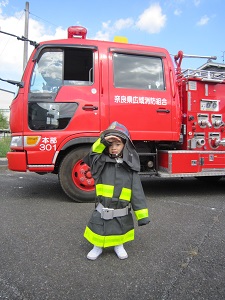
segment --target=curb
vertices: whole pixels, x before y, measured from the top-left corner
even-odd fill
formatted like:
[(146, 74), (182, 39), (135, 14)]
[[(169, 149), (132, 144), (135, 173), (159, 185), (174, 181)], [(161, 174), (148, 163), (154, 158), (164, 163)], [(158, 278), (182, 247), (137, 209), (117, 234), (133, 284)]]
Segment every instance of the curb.
[(8, 167), (8, 162), (7, 158), (0, 158), (0, 168), (3, 169), (7, 169)]

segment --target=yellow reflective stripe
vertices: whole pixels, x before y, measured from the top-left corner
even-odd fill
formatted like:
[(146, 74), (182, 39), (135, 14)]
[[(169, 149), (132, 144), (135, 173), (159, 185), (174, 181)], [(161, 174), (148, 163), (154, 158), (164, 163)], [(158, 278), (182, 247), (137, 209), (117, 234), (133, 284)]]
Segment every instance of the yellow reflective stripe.
[(92, 146), (92, 151), (98, 153), (102, 153), (106, 146), (105, 145), (101, 143), (101, 139), (99, 138)]
[(84, 234), (84, 237), (91, 243), (96, 246), (107, 248), (105, 247), (110, 247), (122, 244), (126, 242), (134, 240), (134, 229), (133, 229), (122, 235), (118, 235), (104, 236), (99, 235), (93, 232), (90, 228), (86, 227)]
[(137, 220), (139, 220), (145, 218), (149, 217), (148, 216), (148, 209), (143, 209), (135, 211), (134, 212)]
[(102, 184), (97, 184), (96, 187), (96, 195), (99, 196), (110, 197), (108, 198), (113, 197), (114, 187), (115, 186)]
[(131, 199), (131, 191), (132, 193), (131, 189), (126, 188), (122, 188), (122, 189), (119, 199), (122, 200), (130, 201)]

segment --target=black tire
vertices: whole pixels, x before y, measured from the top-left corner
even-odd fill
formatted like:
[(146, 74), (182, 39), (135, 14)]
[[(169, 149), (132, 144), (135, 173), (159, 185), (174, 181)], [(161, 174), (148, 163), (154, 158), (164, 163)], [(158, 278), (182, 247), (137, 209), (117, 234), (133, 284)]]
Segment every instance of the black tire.
[[(89, 173), (90, 168), (81, 160), (90, 150), (90, 146), (84, 146), (73, 150), (67, 154), (61, 162), (58, 175), (60, 184), (63, 190), (73, 201), (82, 203), (83, 202), (93, 202), (95, 198), (94, 181), (90, 175), (90, 171)], [(84, 177), (87, 172), (90, 177)], [(87, 184), (90, 180), (90, 186)]]

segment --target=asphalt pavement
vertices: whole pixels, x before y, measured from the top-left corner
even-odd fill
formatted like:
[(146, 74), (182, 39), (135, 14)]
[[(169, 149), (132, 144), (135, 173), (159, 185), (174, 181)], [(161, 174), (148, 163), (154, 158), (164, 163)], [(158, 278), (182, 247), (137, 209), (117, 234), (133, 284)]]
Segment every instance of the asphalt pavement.
[(21, 300), (137, 300), (221, 300), (225, 299), (225, 206), (224, 198), (225, 186), (225, 178), (218, 182), (203, 183), (194, 178), (176, 179), (148, 179), (142, 178), (151, 220), (150, 224), (140, 227), (135, 223), (135, 240), (125, 245), (129, 258), (122, 261), (117, 258), (112, 248), (106, 249), (96, 261), (90, 261), (85, 257), (92, 246), (83, 237), (83, 232), (93, 208), (93, 203), (76, 203), (71, 201), (65, 196), (60, 187), (56, 175), (48, 174), (42, 176), (32, 173), (11, 172), (6, 168), (7, 161), (0, 160), (0, 218), (1, 222), (0, 239), (0, 299)]

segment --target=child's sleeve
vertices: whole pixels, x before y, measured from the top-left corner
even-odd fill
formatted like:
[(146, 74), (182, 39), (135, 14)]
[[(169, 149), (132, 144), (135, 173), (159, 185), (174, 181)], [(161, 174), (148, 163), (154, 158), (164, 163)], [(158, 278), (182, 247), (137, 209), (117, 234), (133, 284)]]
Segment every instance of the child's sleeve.
[(111, 143), (106, 140), (103, 134), (101, 134), (101, 135), (94, 143), (91, 148), (89, 152), (83, 159), (83, 160), (87, 165), (91, 166), (93, 161), (96, 159), (96, 155), (98, 157), (100, 155), (101, 155), (105, 148), (111, 144)]
[(93, 161), (97, 159), (98, 156), (102, 154), (102, 153), (106, 147), (107, 146), (103, 143), (101, 138), (98, 138), (91, 147), (91, 148), (89, 152), (83, 159), (83, 160), (88, 166), (92, 166)]
[(138, 172), (133, 172), (132, 192), (132, 196), (131, 200), (132, 208), (134, 212), (136, 219), (138, 222), (138, 226), (140, 226), (148, 224), (150, 222), (148, 208), (147, 209), (146, 199), (141, 182)]
[(89, 153), (83, 158), (83, 160), (91, 169), (91, 173), (93, 178), (96, 180), (99, 176), (104, 167), (105, 163), (105, 155), (103, 155), (103, 152), (108, 145), (111, 145), (103, 138), (105, 137), (101, 137), (96, 140), (96, 141), (92, 146)]

